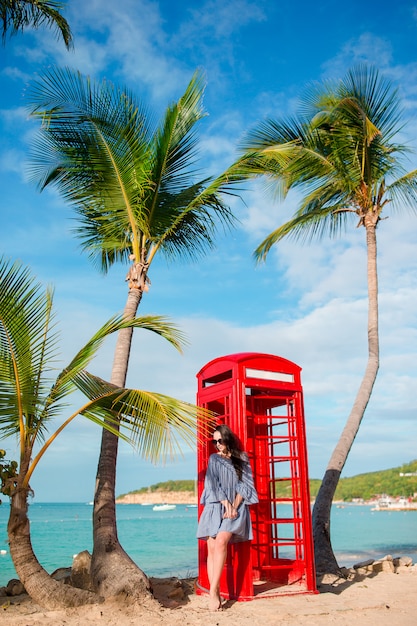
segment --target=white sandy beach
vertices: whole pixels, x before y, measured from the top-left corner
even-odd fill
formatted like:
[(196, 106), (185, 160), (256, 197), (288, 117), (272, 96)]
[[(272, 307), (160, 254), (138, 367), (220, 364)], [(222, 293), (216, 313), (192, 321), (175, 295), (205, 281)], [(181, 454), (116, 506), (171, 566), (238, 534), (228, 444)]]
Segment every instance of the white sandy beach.
[(108, 600), (102, 604), (62, 610), (46, 611), (36, 605), (25, 595), (12, 598), (0, 597), (1, 614), (0, 623), (4, 626), (86, 626), (96, 624), (111, 626), (145, 625), (150, 626), (169, 625), (174, 626), (209, 625), (224, 626), (232, 624), (236, 626), (256, 625), (271, 626), (278, 624), (285, 626), (301, 625), (306, 626), (350, 626), (354, 624), (361, 626), (401, 626), (415, 626), (417, 622), (417, 566), (413, 565), (399, 573), (381, 572), (355, 576), (353, 580), (338, 579), (329, 584), (320, 584), (320, 592), (316, 594), (285, 596), (242, 602), (227, 602), (221, 612), (211, 613), (207, 610), (207, 598), (194, 594), (194, 580), (152, 579), (156, 599), (147, 601), (142, 605), (127, 606), (123, 601)]

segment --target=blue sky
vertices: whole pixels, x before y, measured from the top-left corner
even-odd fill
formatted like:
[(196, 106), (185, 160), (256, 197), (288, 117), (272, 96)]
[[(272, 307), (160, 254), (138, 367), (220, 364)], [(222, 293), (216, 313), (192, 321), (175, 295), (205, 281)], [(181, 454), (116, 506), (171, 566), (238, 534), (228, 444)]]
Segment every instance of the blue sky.
[[(4, 255), (29, 265), (39, 280), (55, 286), (55, 303), (62, 333), (63, 365), (109, 315), (122, 310), (126, 299), (125, 266), (114, 266), (108, 276), (101, 276), (82, 253), (72, 232), (74, 214), (53, 189), (40, 193), (27, 174), (27, 163), (36, 125), (27, 115), (26, 96), (31, 80), (51, 65), (69, 66), (98, 79), (106, 78), (137, 93), (158, 118), (168, 104), (182, 94), (197, 66), (206, 72), (205, 108), (209, 114), (199, 126), (201, 166), (204, 176), (219, 173), (235, 158), (237, 143), (251, 126), (266, 116), (281, 116), (293, 111), (308, 82), (343, 76), (348, 68), (363, 60), (376, 65), (400, 90), (407, 124), (403, 138), (413, 149), (417, 149), (417, 3), (405, 1), (391, 5), (379, 2), (321, 3), (257, 0), (203, 1), (90, 0), (68, 0), (65, 14), (73, 30), (75, 49), (70, 52), (47, 29), (12, 37), (0, 51), (1, 207), (0, 249)], [(367, 306), (365, 233), (354, 227), (337, 240), (326, 240), (303, 246), (287, 240), (271, 251), (266, 264), (256, 267), (251, 252), (269, 232), (294, 212), (298, 197), (290, 196), (282, 206), (258, 183), (250, 186), (231, 204), (240, 224), (233, 232), (218, 237), (216, 250), (195, 265), (167, 265), (161, 258), (151, 266), (151, 288), (142, 301), (140, 312), (168, 315), (186, 332), (190, 343), (181, 356), (159, 338), (140, 332), (134, 339), (128, 386), (159, 391), (194, 402), (197, 372), (205, 363), (223, 354), (245, 351), (270, 352), (294, 361), (302, 367), (310, 470), (311, 477), (321, 477), (347, 418), (367, 362)], [(381, 365), (374, 393), (344, 471), (344, 476), (396, 466), (416, 458), (417, 297), (416, 214), (396, 212), (380, 225), (378, 232), (380, 302)], [(37, 501), (91, 501), (100, 440), (99, 430), (80, 417), (52, 446), (31, 480)], [(163, 480), (195, 477), (195, 452), (188, 450), (174, 463), (156, 467), (144, 462), (128, 445), (120, 445), (117, 488), (118, 494)], [(114, 342), (108, 342), (90, 369), (104, 377), (110, 377)], [(13, 456), (14, 441), (6, 440), (0, 444)], [(417, 167), (417, 155), (411, 156), (408, 168)]]

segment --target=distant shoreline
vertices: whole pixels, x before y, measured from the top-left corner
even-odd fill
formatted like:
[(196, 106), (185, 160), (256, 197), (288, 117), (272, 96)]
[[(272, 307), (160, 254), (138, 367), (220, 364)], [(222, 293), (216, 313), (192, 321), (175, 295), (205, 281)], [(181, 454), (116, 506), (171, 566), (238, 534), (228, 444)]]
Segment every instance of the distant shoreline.
[[(187, 491), (156, 490), (143, 493), (129, 493), (116, 499), (116, 504), (139, 504), (143, 505), (160, 504), (173, 504), (194, 505), (198, 504), (197, 496), (193, 492)], [(352, 501), (334, 500), (332, 504), (338, 508), (343, 508), (346, 506), (358, 505), (367, 506), (373, 506), (377, 505), (377, 500), (363, 501)], [(417, 504), (415, 503), (404, 506), (396, 506), (394, 502), (388, 507), (377, 507), (371, 510), (390, 511), (413, 511), (417, 510)], [(311, 505), (314, 505), (314, 500), (311, 500)]]
[(144, 505), (157, 504), (178, 504), (193, 505), (197, 504), (197, 497), (193, 492), (187, 491), (157, 491), (142, 493), (128, 494), (116, 499), (116, 504), (140, 504)]

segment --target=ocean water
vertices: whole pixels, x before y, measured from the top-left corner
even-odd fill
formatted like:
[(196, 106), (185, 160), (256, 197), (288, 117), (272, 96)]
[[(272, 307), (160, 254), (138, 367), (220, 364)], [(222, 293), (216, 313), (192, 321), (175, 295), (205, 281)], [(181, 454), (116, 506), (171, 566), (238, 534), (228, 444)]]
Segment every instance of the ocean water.
[[(197, 541), (195, 537), (197, 525), (197, 508), (180, 505), (169, 511), (153, 511), (152, 506), (134, 505), (117, 505), (118, 531), (120, 541), (133, 560), (150, 576), (175, 576), (184, 577), (197, 575)], [(390, 554), (395, 557), (405, 555), (417, 562), (417, 511), (372, 511), (370, 506), (346, 504), (342, 509), (333, 505), (331, 522), (332, 544), (339, 564), (348, 567), (362, 560), (381, 557)], [(29, 509), (32, 543), (37, 558), (50, 574), (57, 568), (71, 566), (73, 555), (83, 550), (92, 550), (92, 506), (86, 503), (48, 504), (32, 503)], [(16, 577), (7, 542), (7, 522), (9, 514), (9, 505), (4, 500), (0, 508), (0, 586), (7, 584), (8, 580)]]

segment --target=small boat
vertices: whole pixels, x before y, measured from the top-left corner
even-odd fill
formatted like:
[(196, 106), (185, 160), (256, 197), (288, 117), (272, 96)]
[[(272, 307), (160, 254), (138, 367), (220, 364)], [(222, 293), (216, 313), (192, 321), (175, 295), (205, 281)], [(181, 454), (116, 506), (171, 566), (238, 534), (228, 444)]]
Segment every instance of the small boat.
[(153, 511), (163, 511), (172, 510), (176, 508), (176, 505), (174, 504), (161, 504), (159, 505), (154, 505), (153, 507)]

